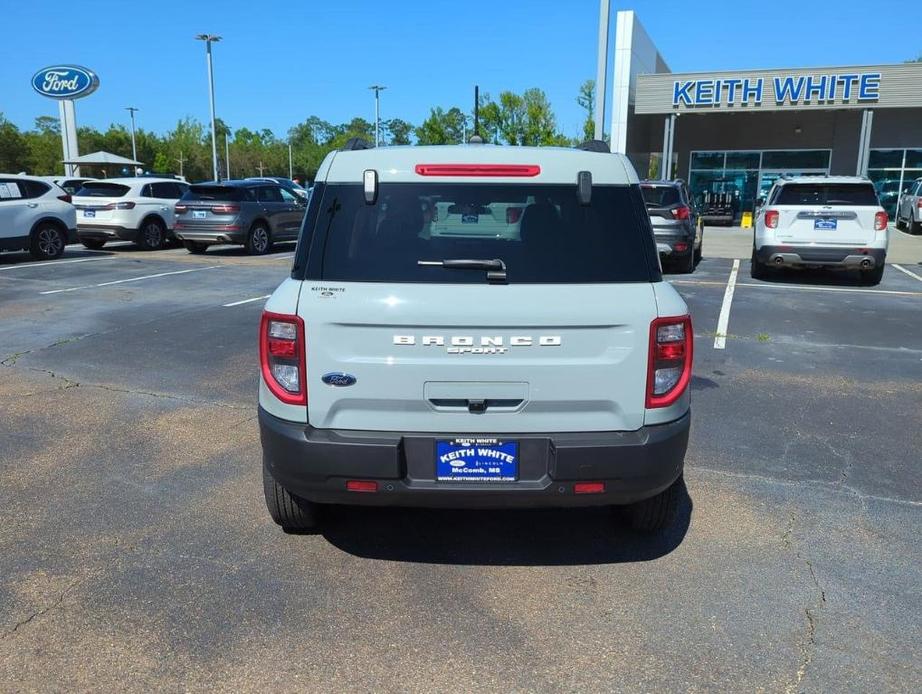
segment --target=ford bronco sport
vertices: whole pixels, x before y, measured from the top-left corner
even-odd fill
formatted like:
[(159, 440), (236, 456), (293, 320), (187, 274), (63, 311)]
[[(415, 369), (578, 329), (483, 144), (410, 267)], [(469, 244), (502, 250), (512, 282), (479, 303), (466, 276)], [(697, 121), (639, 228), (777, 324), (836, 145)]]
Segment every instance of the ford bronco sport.
[(478, 146), (369, 148), (353, 142), (349, 150), (330, 153), (319, 169), (290, 275), (267, 301), (259, 331), (261, 371), (259, 402), (265, 495), (271, 517), (288, 531), (313, 527), (319, 504), (342, 504), (482, 508), (621, 505), (635, 527), (653, 531), (669, 524), (679, 503), (689, 427), (693, 334), (687, 307), (673, 287), (662, 279), (654, 238), (636, 173), (625, 157), (608, 153), (602, 142), (578, 149)]

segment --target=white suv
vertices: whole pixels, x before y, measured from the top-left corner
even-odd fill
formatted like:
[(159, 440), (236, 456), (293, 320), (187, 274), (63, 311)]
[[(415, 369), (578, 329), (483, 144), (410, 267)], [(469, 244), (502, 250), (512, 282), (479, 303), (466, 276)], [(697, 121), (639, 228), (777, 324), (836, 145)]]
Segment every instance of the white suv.
[(133, 241), (144, 250), (154, 250), (162, 248), (167, 240), (172, 238), (175, 221), (175, 204), (188, 189), (188, 184), (172, 179), (144, 178), (116, 178), (86, 182), (72, 200), (78, 212), (77, 234), (81, 243), (88, 248), (100, 250), (109, 240), (122, 240)]
[(765, 279), (772, 268), (799, 267), (828, 267), (859, 270), (864, 281), (875, 286), (882, 278), (888, 244), (888, 216), (881, 206), (873, 184), (865, 177), (827, 176), (804, 176), (777, 179), (756, 219), (751, 270), (752, 278)]
[(29, 250), (35, 259), (52, 259), (62, 256), (66, 244), (76, 241), (76, 215), (69, 194), (54, 184), (32, 176), (0, 174), (0, 251)]

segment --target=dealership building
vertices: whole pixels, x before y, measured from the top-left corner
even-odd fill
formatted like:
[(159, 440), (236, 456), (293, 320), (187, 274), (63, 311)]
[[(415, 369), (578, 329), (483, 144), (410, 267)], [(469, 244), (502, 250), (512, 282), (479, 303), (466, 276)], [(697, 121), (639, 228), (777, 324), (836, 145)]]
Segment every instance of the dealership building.
[(686, 179), (690, 192), (700, 201), (707, 192), (732, 193), (737, 221), (780, 175), (803, 174), (865, 175), (875, 183), (885, 208), (892, 217), (900, 191), (922, 175), (922, 63), (726, 71), (703, 73), (673, 73), (633, 11), (619, 11), (616, 20), (611, 139), (613, 151), (628, 154), (641, 176)]

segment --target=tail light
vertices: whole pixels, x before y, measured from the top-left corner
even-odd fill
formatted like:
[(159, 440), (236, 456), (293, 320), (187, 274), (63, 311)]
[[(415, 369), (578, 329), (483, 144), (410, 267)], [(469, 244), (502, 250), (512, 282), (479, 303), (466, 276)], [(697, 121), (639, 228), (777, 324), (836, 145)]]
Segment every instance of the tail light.
[(57, 196), (57, 199), (63, 202), (70, 203), (72, 203), (72, 197), (70, 194), (67, 194), (63, 195)]
[(264, 310), (260, 327), (260, 357), (262, 376), (267, 386), (274, 396), (286, 404), (299, 405), (306, 405), (307, 399), (304, 322), (299, 316), (272, 313)]
[(648, 367), (648, 379), (646, 399), (647, 409), (666, 407), (673, 404), (685, 392), (691, 378), (693, 351), (693, 335), (690, 315), (676, 317), (658, 318), (651, 322)]
[(879, 211), (875, 214), (874, 225), (874, 230), (879, 231), (887, 229), (889, 219), (887, 213), (884, 211)]
[(188, 206), (184, 204), (176, 204), (174, 209), (177, 214), (182, 214), (188, 211)]
[(107, 210), (129, 210), (135, 208), (135, 202), (120, 202), (118, 203), (110, 203), (104, 206), (102, 209)]
[(681, 206), (672, 210), (672, 214), (675, 220), (686, 220), (690, 218), (690, 211), (689, 207), (685, 206)]
[(764, 217), (765, 227), (771, 229), (776, 229), (778, 226), (780, 213), (776, 210), (766, 210)]
[(920, 198), (917, 202), (917, 208), (922, 209), (922, 197), (920, 197)]
[(508, 207), (506, 210), (506, 224), (514, 224), (518, 222), (521, 217), (523, 209), (520, 207)]
[(216, 205), (211, 207), (212, 214), (234, 214), (239, 213), (240, 209), (240, 205)]

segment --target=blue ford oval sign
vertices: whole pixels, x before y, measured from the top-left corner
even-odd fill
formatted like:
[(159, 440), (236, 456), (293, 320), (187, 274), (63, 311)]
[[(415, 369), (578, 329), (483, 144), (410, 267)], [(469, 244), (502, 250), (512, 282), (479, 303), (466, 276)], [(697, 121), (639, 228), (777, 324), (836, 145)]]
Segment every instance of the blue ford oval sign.
[(331, 372), (322, 376), (322, 380), (325, 384), (333, 386), (342, 387), (350, 386), (356, 384), (356, 378), (349, 374), (338, 372)]
[(93, 72), (86, 68), (73, 65), (59, 65), (44, 68), (36, 73), (32, 79), (32, 85), (36, 92), (44, 96), (56, 99), (74, 99), (84, 97), (95, 91), (99, 85), (99, 79)]

